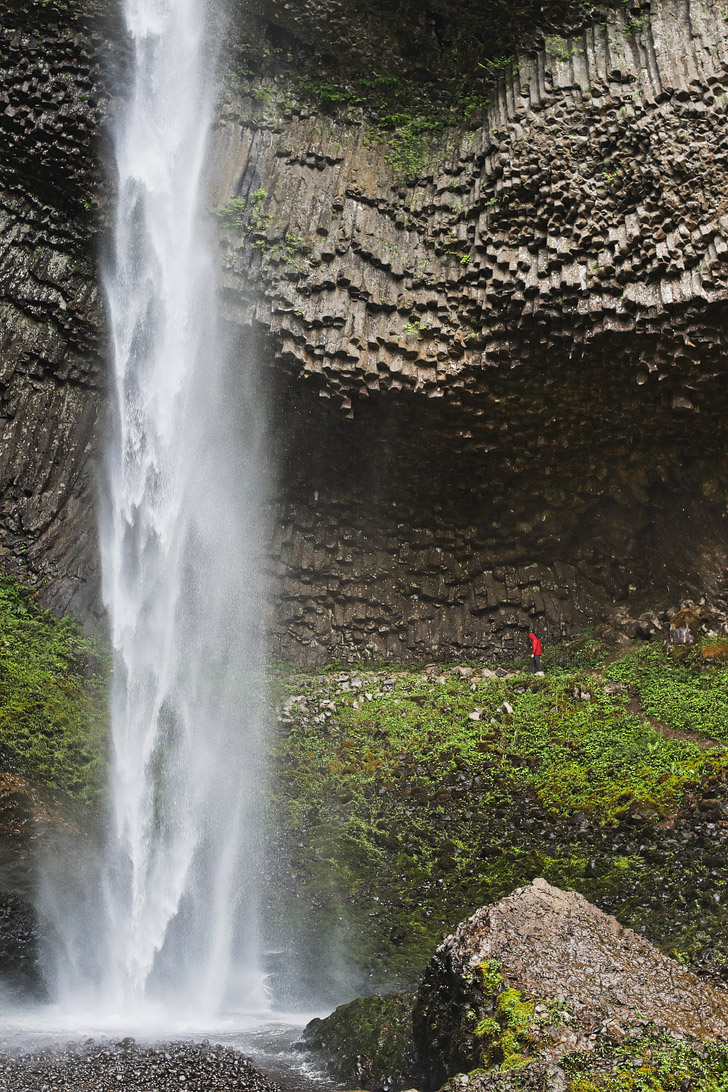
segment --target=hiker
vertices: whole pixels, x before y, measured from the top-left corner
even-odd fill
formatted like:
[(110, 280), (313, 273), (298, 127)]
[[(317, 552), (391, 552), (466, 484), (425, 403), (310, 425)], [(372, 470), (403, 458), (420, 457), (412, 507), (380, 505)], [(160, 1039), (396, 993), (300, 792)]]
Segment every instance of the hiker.
[(528, 634), (532, 644), (532, 670), (535, 675), (543, 676), (544, 674), (541, 665), (542, 644), (535, 634), (532, 632)]

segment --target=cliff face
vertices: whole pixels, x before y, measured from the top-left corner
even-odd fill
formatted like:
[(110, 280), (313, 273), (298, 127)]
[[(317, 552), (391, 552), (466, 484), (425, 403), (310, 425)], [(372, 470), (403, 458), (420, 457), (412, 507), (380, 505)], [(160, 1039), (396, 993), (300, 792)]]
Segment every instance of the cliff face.
[[(214, 201), (219, 211), (224, 312), (243, 365), (254, 336), (266, 379), (278, 485), (271, 556), (274, 648), (282, 656), (315, 662), (336, 655), (475, 655), (521, 646), (522, 630), (535, 626), (553, 638), (595, 620), (675, 602), (686, 592), (720, 599), (726, 560), (722, 544), (728, 485), (724, 421), (728, 407), (722, 366), (728, 227), (726, 198), (728, 30), (722, 7), (700, 0), (594, 13), (583, 31), (565, 6), (540, 13), (541, 49), (524, 8), (494, 36), (498, 50), (510, 49), (515, 36), (529, 47), (523, 54), (494, 54), (485, 11), (476, 14), (470, 37), (442, 5), (360, 15), (356, 2), (270, 2), (247, 16), (243, 40), (231, 49), (212, 162)], [(28, 63), (28, 27), (8, 36), (3, 124), (14, 139), (5, 155), (3, 286), (4, 544), (12, 563), (48, 583), (44, 594), (53, 606), (88, 610), (96, 587), (89, 472), (99, 391), (100, 311), (95, 283), (86, 266), (100, 190), (85, 166), (84, 145), (105, 109), (95, 74), (106, 38), (81, 18), (79, 25), (59, 24), (52, 48), (44, 36)], [(62, 55), (66, 97), (49, 93)], [(64, 185), (48, 187), (50, 144)], [(335, 68), (338, 41), (347, 75)]]
[(89, 462), (95, 447), (94, 432), (100, 401), (103, 336), (101, 307), (95, 272), (96, 233), (92, 215), (100, 189), (98, 134), (106, 97), (98, 78), (108, 48), (102, 31), (90, 32), (86, 11), (68, 11), (65, 5), (1, 3), (0, 8), (0, 240), (0, 553), (4, 569), (43, 584), (47, 605), (88, 617), (98, 597), (94, 515)]

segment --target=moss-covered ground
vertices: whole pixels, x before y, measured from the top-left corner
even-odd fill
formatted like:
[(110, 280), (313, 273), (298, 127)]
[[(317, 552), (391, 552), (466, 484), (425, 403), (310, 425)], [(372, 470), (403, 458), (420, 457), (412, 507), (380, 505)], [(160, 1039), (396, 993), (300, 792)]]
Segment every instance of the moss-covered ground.
[(533, 1092), (622, 1092), (726, 1092), (728, 1088), (728, 1048), (723, 1044), (697, 1045), (673, 1038), (651, 1026), (629, 1028), (623, 1042), (617, 1042), (607, 1036), (598, 1036), (593, 1050), (561, 1058), (557, 1068), (542, 1065), (539, 1061), (472, 1072), (465, 1083), (460, 1076), (449, 1080), (442, 1092)]
[[(352, 991), (412, 987), (441, 937), (477, 907), (540, 875), (560, 887), (576, 889), (681, 960), (720, 977), (728, 973), (724, 831), (728, 817), (728, 750), (707, 745), (701, 734), (728, 739), (728, 667), (718, 658), (704, 658), (701, 645), (683, 654), (667, 653), (660, 643), (638, 643), (624, 653), (587, 638), (554, 651), (541, 679), (515, 667), (503, 678), (479, 665), (349, 668), (278, 676), (283, 712), (276, 741), (274, 819), (284, 831), (280, 860), (287, 861), (287, 888), (295, 894), (285, 907), (272, 905), (271, 920), (286, 915), (298, 937), (310, 935), (313, 920), (319, 943), (304, 946), (319, 965), (325, 937), (332, 967), (346, 965)], [(694, 740), (664, 735), (671, 727), (695, 732)], [(311, 972), (320, 989), (323, 975)]]
[(0, 768), (36, 781), (90, 806), (97, 800), (105, 777), (107, 726), (106, 691), (108, 663), (101, 643), (84, 638), (78, 626), (69, 619), (59, 620), (38, 605), (34, 593), (14, 581), (0, 577)]

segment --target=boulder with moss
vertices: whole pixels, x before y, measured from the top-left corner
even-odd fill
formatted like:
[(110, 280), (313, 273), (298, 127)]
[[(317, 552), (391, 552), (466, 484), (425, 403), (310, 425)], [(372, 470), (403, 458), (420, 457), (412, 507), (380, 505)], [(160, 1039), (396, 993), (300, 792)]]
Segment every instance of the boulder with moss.
[(302, 1046), (320, 1055), (334, 1076), (358, 1088), (381, 1092), (396, 1092), (413, 1084), (418, 1076), (412, 1029), (412, 1013), (415, 997), (411, 994), (401, 993), (361, 998), (340, 1006), (328, 1018), (312, 1020), (306, 1027), (301, 1042)]
[(699, 1043), (728, 1039), (728, 994), (711, 987), (575, 892), (565, 892), (539, 879), (495, 904), (481, 908), (442, 943), (428, 967), (419, 991), (413, 1017), (415, 1042), (429, 1088), (437, 1088), (453, 1075), (478, 1069), (495, 1072), (524, 1068), (536, 1062), (544, 1069), (573, 1054), (589, 1054), (604, 1042), (619, 1044), (649, 1026), (658, 1034)]

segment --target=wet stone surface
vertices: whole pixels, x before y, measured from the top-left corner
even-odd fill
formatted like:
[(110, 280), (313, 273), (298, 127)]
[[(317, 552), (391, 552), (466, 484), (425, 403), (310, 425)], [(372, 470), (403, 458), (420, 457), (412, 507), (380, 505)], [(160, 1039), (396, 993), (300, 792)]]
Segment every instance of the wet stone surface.
[(251, 1059), (233, 1048), (205, 1043), (171, 1042), (150, 1047), (138, 1045), (132, 1040), (126, 1039), (119, 1042), (98, 1044), (92, 1040), (83, 1045), (69, 1044), (63, 1048), (49, 1048), (31, 1054), (0, 1054), (0, 1092), (92, 1092), (122, 1089), (126, 1092), (167, 1092), (185, 1090), (192, 1092), (279, 1092), (278, 1086), (254, 1068)]

